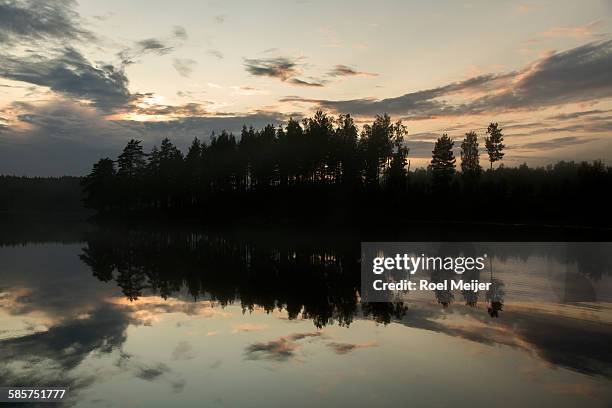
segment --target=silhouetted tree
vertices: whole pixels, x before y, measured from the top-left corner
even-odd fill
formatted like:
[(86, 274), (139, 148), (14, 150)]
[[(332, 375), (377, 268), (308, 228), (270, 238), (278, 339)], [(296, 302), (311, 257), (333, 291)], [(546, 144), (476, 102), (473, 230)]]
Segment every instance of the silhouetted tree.
[(489, 155), (490, 167), (491, 171), (494, 162), (502, 160), (504, 155), (503, 150), (506, 147), (503, 143), (503, 137), (502, 130), (497, 123), (490, 123), (488, 127), (486, 133), (490, 136), (485, 137), (485, 146)]
[(406, 127), (399, 121), (393, 125), (393, 134), (392, 136), (393, 150), (386, 173), (386, 188), (389, 189), (397, 194), (402, 194), (405, 192), (407, 185), (407, 172), (406, 168), (407, 162), (407, 157), (410, 149), (404, 146), (404, 137), (407, 133)]
[(193, 139), (193, 140), (185, 157), (185, 161), (183, 178), (185, 181), (186, 192), (188, 203), (195, 206), (201, 197), (201, 192), (203, 181), (203, 160), (202, 162), (203, 151), (205, 148), (197, 137)]
[(119, 156), (117, 162), (118, 167), (117, 174), (120, 197), (122, 198), (124, 207), (128, 209), (133, 208), (138, 206), (141, 196), (146, 167), (146, 156), (143, 151), (140, 141), (131, 139), (127, 144), (123, 151)]
[(340, 180), (343, 185), (352, 189), (356, 188), (361, 184), (360, 163), (360, 157), (358, 149), (358, 130), (352, 117), (348, 115), (340, 115), (337, 120), (337, 125), (335, 133), (335, 137), (339, 144), (338, 154), (340, 165), (340, 170), (339, 174)]
[(103, 211), (112, 209), (113, 204), (116, 198), (115, 196), (116, 192), (115, 180), (116, 172), (114, 162), (109, 158), (104, 158), (94, 164), (91, 173), (82, 180), (83, 191), (85, 195), (83, 200), (86, 207)]
[(462, 172), (465, 176), (472, 177), (480, 174), (481, 170), (479, 162), (479, 156), (477, 136), (473, 130), (465, 134), (465, 137), (461, 145), (461, 168)]
[(455, 173), (455, 164), (456, 160), (453, 151), (454, 142), (447, 134), (443, 134), (435, 143), (432, 153), (432, 158), (429, 167), (432, 177), (432, 186), (435, 193), (442, 193), (448, 191), (452, 178)]
[(385, 114), (383, 115), (377, 115), (372, 125), (364, 125), (361, 137), (360, 144), (364, 158), (364, 180), (366, 185), (370, 187), (378, 187), (380, 183), (380, 176), (388, 165), (389, 160), (393, 152), (393, 141), (394, 127), (389, 116)]

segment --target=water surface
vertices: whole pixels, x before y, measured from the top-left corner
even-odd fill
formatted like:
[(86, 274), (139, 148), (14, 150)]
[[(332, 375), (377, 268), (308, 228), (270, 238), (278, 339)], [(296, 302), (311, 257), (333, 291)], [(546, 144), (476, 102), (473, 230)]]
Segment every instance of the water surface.
[[(612, 280), (608, 256), (560, 256), (553, 250), (510, 247), (491, 255), (495, 266), (493, 279), (503, 283), (504, 295), (500, 306), (493, 309), (485, 294), (421, 294), (406, 298), (404, 304), (360, 303), (359, 237), (302, 236), (298, 233), (235, 232), (150, 229), (142, 230), (89, 228), (84, 234), (70, 234), (58, 241), (49, 238), (4, 242), (0, 249), (0, 386), (69, 386), (71, 407), (134, 407), (373, 406), (514, 406), (609, 407), (612, 402)], [(486, 281), (492, 277), (486, 274), (478, 278)]]

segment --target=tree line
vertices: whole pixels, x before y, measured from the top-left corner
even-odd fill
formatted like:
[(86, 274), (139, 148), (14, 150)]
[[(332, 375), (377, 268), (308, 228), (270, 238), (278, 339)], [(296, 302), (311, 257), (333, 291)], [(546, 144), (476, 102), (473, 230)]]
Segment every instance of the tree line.
[[(130, 140), (116, 160), (105, 158), (99, 160), (82, 182), (85, 205), (102, 213), (164, 212), (170, 214), (182, 214), (189, 212), (236, 216), (264, 216), (291, 218), (325, 217), (329, 218), (363, 216), (370, 212), (401, 212), (402, 208), (418, 210), (422, 216), (447, 217), (441, 212), (451, 202), (464, 211), (478, 204), (478, 210), (463, 216), (480, 219), (504, 218), (510, 214), (500, 214), (510, 206), (547, 205), (553, 218), (562, 216), (567, 209), (560, 199), (576, 203), (588, 196), (601, 196), (603, 187), (612, 185), (612, 169), (599, 161), (591, 163), (562, 162), (543, 168), (493, 166), (504, 159), (503, 129), (496, 123), (491, 123), (486, 130), (484, 145), (489, 163), (487, 171), (480, 164), (480, 148), (477, 134), (473, 131), (466, 133), (460, 145), (460, 171), (457, 170), (453, 139), (445, 133), (434, 142), (431, 162), (427, 168), (410, 171), (409, 148), (405, 140), (408, 128), (400, 121), (394, 123), (388, 115), (380, 115), (360, 129), (350, 115), (340, 115), (336, 118), (320, 111), (300, 122), (292, 119), (284, 126), (268, 125), (258, 130), (244, 126), (239, 137), (225, 131), (211, 136), (209, 143), (194, 139), (185, 155), (167, 138), (147, 153), (139, 140)], [(521, 209), (519, 218), (529, 214)], [(562, 205), (560, 213), (553, 205)], [(455, 214), (447, 218), (463, 218)]]
[(0, 175), (0, 213), (9, 211), (14, 212), (83, 212), (81, 185), (82, 178), (69, 176), (57, 177), (29, 177)]

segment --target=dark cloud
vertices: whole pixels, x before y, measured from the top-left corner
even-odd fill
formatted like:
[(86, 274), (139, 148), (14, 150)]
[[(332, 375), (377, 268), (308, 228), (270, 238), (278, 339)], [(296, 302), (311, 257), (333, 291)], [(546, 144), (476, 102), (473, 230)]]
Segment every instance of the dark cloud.
[(296, 60), (285, 57), (278, 57), (276, 58), (250, 59), (244, 59), (245, 69), (251, 74), (257, 76), (265, 76), (278, 79), (291, 85), (307, 87), (324, 87), (324, 81), (317, 80), (313, 78), (306, 80), (297, 78), (302, 72)]
[(157, 379), (165, 374), (171, 370), (167, 365), (161, 363), (154, 366), (142, 366), (137, 368), (135, 372), (135, 376), (146, 381), (153, 381)]
[(197, 61), (190, 59), (181, 59), (177, 58), (173, 60), (173, 66), (181, 76), (185, 77), (189, 77), (193, 71), (194, 66), (197, 65)]
[(474, 107), (487, 107), (505, 109), (521, 109), (538, 108), (555, 105), (595, 100), (612, 96), (612, 41), (590, 43), (561, 53), (552, 54), (524, 70), (516, 77), (517, 81), (508, 90), (492, 95), (488, 95), (472, 103)]
[(224, 58), (224, 54), (221, 51), (213, 49), (210, 49), (206, 51), (207, 55), (213, 56), (214, 57), (218, 59), (222, 59)]
[(485, 90), (491, 88), (493, 83), (508, 82), (509, 74), (497, 75), (490, 74), (472, 78), (467, 80), (432, 89), (414, 92), (399, 97), (377, 100), (371, 98), (337, 101), (301, 98), (293, 96), (282, 98), (280, 102), (304, 102), (317, 104), (323, 108), (338, 112), (369, 116), (382, 113), (406, 115), (406, 118), (413, 119), (417, 118), (424, 119), (444, 115), (457, 115), (465, 111), (465, 107), (448, 105), (444, 102), (436, 99), (450, 94), (473, 90)]
[(322, 87), (325, 85), (321, 82), (310, 82), (297, 78), (290, 78), (287, 82), (294, 85), (308, 87)]
[(286, 338), (279, 338), (281, 339), (265, 342), (255, 343), (247, 347), (245, 353), (248, 360), (263, 360), (286, 361), (294, 357), (296, 351), (300, 346)]
[(582, 138), (570, 136), (571, 137), (563, 137), (537, 142), (533, 142), (512, 147), (515, 148), (525, 150), (536, 150), (540, 151), (545, 150), (549, 150), (567, 147), (576, 145), (589, 143), (599, 139), (593, 138)]
[[(512, 136), (532, 136), (544, 134), (564, 133), (568, 132), (579, 133), (607, 133), (612, 132), (612, 117), (591, 117), (581, 123), (577, 123), (564, 126), (552, 126), (543, 124), (537, 128), (534, 124), (534, 130), (522, 133), (513, 133)], [(529, 128), (526, 123), (525, 128)]]
[(339, 64), (334, 67), (327, 75), (335, 77), (356, 76), (376, 76), (379, 74), (374, 73), (358, 71), (348, 66)]
[(115, 365), (124, 371), (130, 371), (135, 377), (148, 382), (161, 381), (168, 383), (174, 393), (182, 392), (187, 382), (179, 376), (167, 365), (163, 363), (157, 363), (151, 364), (140, 361), (131, 354), (121, 351), (120, 356), (116, 361)]
[(299, 74), (298, 67), (296, 61), (285, 57), (277, 57), (279, 58), (257, 59), (245, 59), (244, 61), (245, 69), (251, 74), (257, 76), (266, 76), (279, 79), (285, 81), (295, 75)]
[[(103, 306), (90, 314), (90, 318), (73, 320), (54, 326), (45, 331), (19, 337), (0, 340), (0, 361), (8, 363), (20, 361), (27, 365), (29, 363), (39, 363), (43, 360), (52, 361), (56, 366), (61, 367), (62, 375), (76, 367), (92, 352), (109, 353), (120, 348), (126, 339), (126, 331), (129, 321), (124, 311), (112, 306)], [(11, 384), (7, 380), (0, 374), (0, 379), (3, 384)], [(18, 372), (11, 375), (17, 376)]]
[(190, 116), (203, 116), (211, 113), (205, 108), (208, 104), (192, 102), (181, 105), (139, 105), (133, 106), (130, 112), (135, 114), (157, 116), (177, 116), (181, 117)]
[(167, 54), (174, 50), (174, 46), (167, 43), (166, 41), (154, 38), (148, 38), (136, 42), (135, 45), (129, 48), (125, 49), (118, 53), (118, 55), (124, 65), (132, 64), (137, 62), (137, 60), (146, 54), (154, 54), (160, 56), (166, 55)]
[[(444, 116), (452, 116), (525, 109), (535, 109), (564, 104), (596, 100), (612, 97), (612, 40), (591, 43), (560, 53), (556, 53), (542, 59), (520, 71), (499, 75), (489, 74), (435, 88), (410, 93), (397, 97), (379, 100), (371, 98), (338, 101), (295, 97), (288, 97), (280, 100), (286, 102), (307, 102), (338, 112), (369, 116), (385, 112), (391, 114), (403, 115), (411, 119), (423, 119)], [(442, 98), (459, 93), (465, 94), (466, 102), (452, 104)]]
[(333, 350), (337, 354), (346, 354), (356, 349), (376, 347), (379, 345), (374, 342), (362, 343), (358, 344), (354, 343), (331, 342), (326, 345)]
[[(600, 322), (552, 314), (532, 308), (513, 310), (504, 314), (503, 318), (495, 323), (500, 327), (496, 330), (482, 330), (482, 324), (491, 324), (488, 315), (478, 308), (467, 308), (441, 309), (428, 307), (414, 307), (399, 321), (404, 325), (415, 328), (441, 333), (479, 343), (493, 345), (504, 345), (537, 353), (542, 359), (558, 366), (589, 375), (600, 375), (608, 378), (612, 377), (612, 356), (609, 352), (609, 344), (612, 339), (612, 328)], [(473, 318), (476, 324), (456, 325), (447, 325), (441, 317), (444, 313), (459, 313), (464, 319), (468, 317)]]
[(181, 26), (175, 26), (173, 30), (173, 33), (175, 37), (182, 40), (185, 40), (189, 37), (185, 28)]
[(4, 56), (0, 61), (0, 77), (47, 87), (53, 91), (69, 97), (88, 100), (92, 105), (105, 111), (111, 111), (126, 105), (130, 99), (130, 93), (127, 88), (128, 80), (123, 70), (109, 64), (103, 65), (94, 65), (75, 49), (69, 47), (61, 50), (53, 57), (36, 54), (25, 57)]
[(569, 120), (581, 118), (585, 116), (591, 116), (597, 114), (609, 113), (611, 110), (591, 110), (587, 111), (583, 111), (568, 113), (560, 114), (548, 117), (547, 119), (552, 120)]
[(7, 0), (0, 0), (0, 44), (10, 45), (35, 41), (47, 41), (51, 40), (72, 41), (85, 39), (90, 40), (94, 38), (93, 34), (81, 27), (78, 14), (72, 9), (75, 3), (74, 1), (64, 0), (55, 1), (19, 0), (15, 1)]
[(20, 104), (18, 108), (22, 112), (19, 117), (24, 122), (28, 124), (30, 129), (25, 133), (10, 126), (0, 132), (0, 173), (44, 176), (83, 175), (89, 172), (93, 163), (102, 157), (116, 157), (129, 139), (134, 138), (144, 141), (145, 149), (159, 143), (165, 137), (171, 137), (179, 148), (186, 150), (194, 136), (205, 140), (213, 131), (218, 133), (224, 130), (239, 133), (243, 125), (261, 128), (268, 124), (277, 125), (288, 119), (284, 115), (270, 112), (258, 112), (250, 114), (237, 114), (198, 116), (191, 116), (205, 113), (206, 105), (192, 103), (176, 106), (135, 107), (136, 111), (146, 115), (162, 115), (177, 116), (176, 119), (152, 122), (141, 122), (126, 120), (107, 120), (95, 109), (83, 107), (73, 101), (57, 100), (52, 103), (41, 105)]
[(308, 332), (306, 333), (296, 333), (291, 335), (267, 342), (260, 342), (252, 344), (246, 348), (245, 355), (248, 360), (268, 360), (282, 362), (295, 357), (296, 352), (301, 346), (296, 342), (308, 338), (317, 338), (321, 336), (321, 332)]

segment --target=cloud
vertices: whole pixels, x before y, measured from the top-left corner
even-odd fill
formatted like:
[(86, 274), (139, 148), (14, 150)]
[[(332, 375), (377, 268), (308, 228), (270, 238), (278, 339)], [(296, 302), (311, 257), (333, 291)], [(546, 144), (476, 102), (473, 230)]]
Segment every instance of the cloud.
[(457, 115), (466, 113), (465, 107), (451, 105), (437, 99), (447, 95), (468, 91), (474, 92), (490, 90), (497, 83), (506, 83), (511, 79), (511, 75), (505, 74), (499, 75), (489, 74), (450, 84), (440, 87), (406, 94), (399, 97), (377, 100), (373, 98), (367, 98), (339, 101), (301, 98), (293, 96), (282, 98), (280, 102), (303, 102), (316, 104), (325, 109), (341, 113), (350, 113), (356, 115), (372, 116), (380, 113), (399, 114), (411, 119), (422, 119), (446, 115)]
[[(383, 99), (366, 98), (349, 100), (332, 100), (291, 97), (282, 98), (280, 102), (303, 102), (315, 104), (322, 108), (337, 112), (368, 116), (383, 113), (403, 115), (406, 119), (422, 119), (446, 116), (454, 116), (522, 110), (530, 110), (572, 103), (597, 100), (612, 97), (612, 41), (594, 42), (559, 53), (552, 54), (518, 71), (502, 74), (487, 74), (435, 88), (408, 93), (398, 97)], [(463, 101), (453, 103), (448, 100), (448, 96), (463, 96)]]
[(590, 110), (588, 111), (581, 111), (561, 114), (550, 116), (546, 119), (553, 120), (569, 120), (581, 118), (585, 116), (590, 116), (595, 114), (599, 114), (608, 113), (612, 110)]
[(39, 332), (20, 337), (0, 340), (0, 361), (8, 363), (19, 361), (40, 362), (44, 360), (53, 361), (55, 365), (61, 367), (64, 372), (76, 367), (92, 352), (109, 353), (120, 348), (126, 339), (126, 331), (129, 321), (125, 313), (117, 307), (103, 306), (90, 313), (90, 318), (72, 320), (56, 325), (43, 332)]
[(71, 8), (75, 3), (71, 1), (19, 0), (15, 1), (5, 0), (0, 0), (0, 44), (9, 45), (20, 43), (27, 43), (52, 40), (63, 41), (91, 40), (95, 38), (93, 34), (81, 27), (79, 15)]
[(374, 73), (358, 71), (352, 68), (345, 65), (336, 65), (327, 75), (335, 77), (358, 76), (378, 76), (378, 74)]
[(541, 36), (546, 37), (578, 38), (593, 37), (599, 29), (604, 25), (604, 21), (598, 20), (588, 24), (580, 26), (563, 26), (553, 27), (545, 31), (540, 33)]
[(216, 23), (221, 24), (225, 22), (227, 18), (227, 15), (223, 14), (222, 14), (214, 16), (214, 19)]
[(185, 40), (189, 37), (188, 36), (186, 29), (183, 27), (178, 25), (174, 27), (173, 32), (174, 36), (179, 39), (184, 40)]
[(298, 86), (311, 87), (322, 87), (325, 85), (321, 82), (310, 82), (297, 78), (290, 78), (287, 82), (294, 85)]
[(130, 98), (130, 93), (128, 89), (128, 80), (123, 70), (110, 64), (94, 65), (85, 58), (80, 52), (73, 48), (68, 47), (59, 51), (55, 56), (51, 57), (36, 54), (25, 57), (17, 57), (5, 55), (0, 61), (0, 77), (47, 87), (53, 91), (66, 96), (90, 101), (92, 105), (105, 111), (111, 111), (126, 105)]
[(181, 76), (185, 77), (189, 77), (193, 71), (194, 66), (197, 65), (197, 61), (190, 59), (183, 59), (175, 58), (173, 61), (173, 66)]
[(224, 58), (224, 54), (221, 51), (213, 49), (210, 49), (206, 51), (207, 55), (212, 56), (218, 59), (222, 59)]
[(211, 114), (205, 107), (212, 105), (212, 102), (206, 103), (191, 102), (180, 105), (149, 104), (143, 104), (135, 105), (130, 108), (130, 113), (137, 115), (157, 116), (176, 117), (199, 116), (203, 116)]
[(565, 126), (541, 126), (525, 133), (513, 133), (512, 136), (526, 136), (556, 133), (572, 132), (573, 133), (608, 133), (612, 132), (612, 117), (591, 117), (586, 121)]
[(367, 348), (377, 347), (379, 345), (375, 342), (370, 342), (357, 344), (353, 343), (334, 342), (331, 342), (326, 345), (333, 350), (337, 354), (346, 354), (356, 349)]
[(266, 76), (279, 79), (285, 81), (295, 75), (299, 74), (296, 61), (285, 57), (277, 57), (279, 58), (256, 59), (245, 59), (244, 61), (245, 69), (251, 74), (255, 76)]
[(248, 86), (232, 86), (230, 87), (234, 92), (232, 93), (239, 95), (260, 95), (269, 93), (267, 91)]
[(171, 356), (173, 360), (186, 360), (195, 359), (196, 355), (192, 345), (185, 341), (181, 341), (183, 342), (178, 343), (173, 351)]
[(174, 46), (171, 45), (162, 40), (154, 38), (149, 38), (138, 41), (131, 47), (123, 50), (118, 53), (118, 55), (121, 60), (122, 64), (127, 65), (132, 64), (137, 62), (137, 60), (146, 54), (154, 54), (160, 56), (166, 55), (167, 54), (174, 50)]
[(528, 143), (522, 145), (514, 146), (514, 148), (525, 150), (539, 150), (537, 151), (558, 149), (576, 145), (589, 143), (599, 139), (591, 138), (581, 138), (570, 136), (572, 137), (562, 137), (544, 141)]
[(286, 361), (295, 357), (296, 351), (302, 347), (296, 342), (308, 338), (317, 338), (321, 336), (321, 332), (310, 332), (308, 333), (296, 333), (291, 335), (267, 342), (260, 342), (249, 345), (246, 349), (245, 353), (248, 360), (268, 360), (280, 362)]
[(267, 342), (255, 343), (247, 347), (246, 351), (247, 359), (252, 360), (263, 360), (286, 361), (295, 356), (295, 352), (300, 346), (286, 338), (280, 338), (280, 339)]
[(169, 366), (163, 363), (158, 363), (150, 364), (139, 361), (131, 354), (126, 353), (122, 351), (119, 358), (116, 362), (115, 365), (125, 371), (131, 372), (135, 377), (148, 382), (163, 381), (168, 383), (174, 393), (178, 393), (182, 391), (186, 385), (186, 381), (178, 376)]
[(169, 367), (162, 363), (152, 366), (146, 366), (138, 367), (135, 373), (135, 376), (146, 381), (153, 381), (162, 376), (166, 373), (170, 371)]

